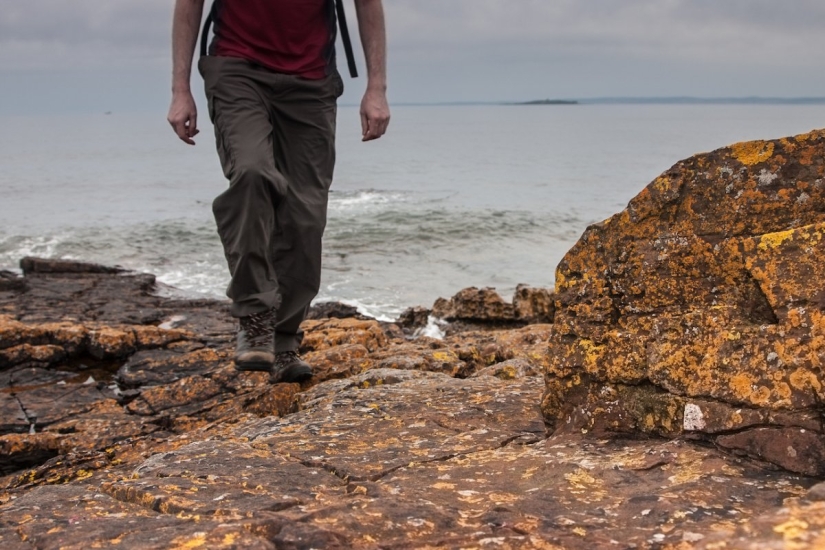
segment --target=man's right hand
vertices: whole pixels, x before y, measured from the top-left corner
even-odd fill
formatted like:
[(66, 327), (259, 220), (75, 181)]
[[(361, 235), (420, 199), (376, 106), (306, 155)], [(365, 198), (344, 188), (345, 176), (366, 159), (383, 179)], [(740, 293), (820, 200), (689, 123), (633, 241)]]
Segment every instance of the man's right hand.
[(181, 140), (190, 145), (196, 145), (193, 139), (199, 132), (197, 125), (197, 108), (191, 92), (180, 92), (174, 94), (167, 119), (174, 131)]

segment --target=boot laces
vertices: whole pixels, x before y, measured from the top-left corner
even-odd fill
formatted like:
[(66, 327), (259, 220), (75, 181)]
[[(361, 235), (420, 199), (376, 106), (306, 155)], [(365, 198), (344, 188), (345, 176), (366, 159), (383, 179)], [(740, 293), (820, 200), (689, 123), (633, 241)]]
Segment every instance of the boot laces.
[(290, 363), (296, 360), (299, 360), (300, 358), (297, 352), (292, 350), (285, 351), (276, 353), (276, 363), (281, 365)]
[(274, 325), (272, 315), (272, 310), (265, 311), (240, 318), (240, 329), (246, 331), (246, 338), (252, 346), (258, 347), (267, 345), (274, 332)]

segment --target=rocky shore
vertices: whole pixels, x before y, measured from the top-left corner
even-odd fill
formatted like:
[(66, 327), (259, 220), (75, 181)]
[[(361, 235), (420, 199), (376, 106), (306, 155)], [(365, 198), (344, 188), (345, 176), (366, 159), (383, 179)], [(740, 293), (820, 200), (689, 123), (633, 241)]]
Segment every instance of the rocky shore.
[(620, 214), (589, 229), (558, 267), (555, 290), (520, 287), (509, 303), (491, 289), (466, 289), (427, 308), (411, 308), (395, 323), (381, 323), (340, 305), (319, 305), (306, 323), (302, 353), (315, 367), (315, 377), (303, 384), (268, 384), (265, 375), (236, 372), (230, 363), (235, 326), (224, 302), (170, 298), (149, 275), (75, 262), (26, 258), (20, 263), (24, 276), (0, 271), (0, 544), (4, 548), (538, 548), (825, 548), (825, 372), (825, 304), (821, 282), (825, 277), (825, 133), (814, 133), (781, 140), (740, 144), (683, 161), (654, 181)]

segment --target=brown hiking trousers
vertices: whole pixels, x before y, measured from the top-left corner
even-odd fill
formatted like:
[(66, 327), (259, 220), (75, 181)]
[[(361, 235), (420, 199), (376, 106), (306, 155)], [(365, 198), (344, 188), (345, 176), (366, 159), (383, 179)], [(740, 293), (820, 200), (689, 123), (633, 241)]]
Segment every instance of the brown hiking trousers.
[(213, 201), (213, 211), (231, 275), (226, 295), (232, 300), (231, 312), (236, 318), (277, 307), (276, 348), (278, 352), (297, 349), (303, 336), (299, 327), (320, 287), (322, 238), (326, 222), (328, 193), (332, 180), (335, 158), (336, 101), (343, 91), (343, 82), (336, 71), (320, 81), (277, 73), (242, 59), (206, 55), (199, 60), (199, 69), (204, 79), (210, 118), (214, 124), (218, 153), (230, 187)]

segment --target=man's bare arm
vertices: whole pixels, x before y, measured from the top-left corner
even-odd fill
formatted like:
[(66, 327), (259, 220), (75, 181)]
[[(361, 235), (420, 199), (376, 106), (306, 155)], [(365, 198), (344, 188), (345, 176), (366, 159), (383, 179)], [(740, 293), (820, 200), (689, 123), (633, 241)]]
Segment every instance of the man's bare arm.
[(180, 139), (191, 145), (195, 144), (192, 138), (199, 132), (197, 128), (197, 108), (191, 92), (190, 83), (192, 63), (203, 11), (204, 0), (176, 0), (173, 17), (172, 38), (173, 73), (172, 80), (172, 101), (167, 119)]
[(386, 131), (390, 118), (390, 112), (386, 96), (387, 82), (386, 57), (386, 37), (384, 13), (381, 0), (355, 0), (360, 36), (366, 60), (368, 80), (366, 89), (361, 105), (362, 136), (363, 141), (369, 141), (381, 137)]

